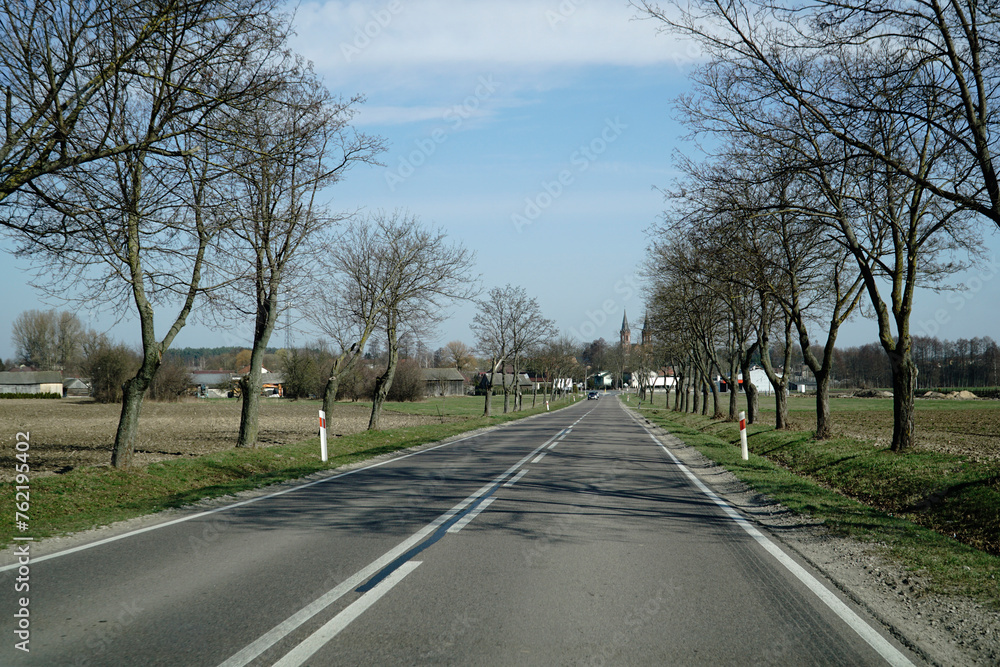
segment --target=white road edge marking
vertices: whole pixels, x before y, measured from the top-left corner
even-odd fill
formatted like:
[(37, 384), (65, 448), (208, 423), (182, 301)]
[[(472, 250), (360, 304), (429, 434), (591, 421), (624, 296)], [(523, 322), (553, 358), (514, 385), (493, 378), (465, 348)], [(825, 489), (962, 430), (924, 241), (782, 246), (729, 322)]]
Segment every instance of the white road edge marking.
[(420, 565), (422, 561), (408, 561), (395, 570), (376, 586), (356, 600), (275, 663), (273, 667), (299, 667), (391, 589), (407, 575)]
[(447, 533), (457, 533), (469, 523), (473, 520), (495, 500), (496, 496), (490, 496), (485, 499), (476, 507), (469, 512), (453, 525), (448, 528)]
[(790, 557), (744, 518), (724, 500), (714, 493), (699, 479), (666, 447), (656, 437), (649, 429), (626, 410), (626, 412), (673, 461), (676, 466), (705, 494), (782, 565), (822, 601), (877, 652), (886, 662), (895, 667), (913, 667), (913, 663), (819, 581)]
[(244, 667), (287, 635), (348, 592), (356, 588), (413, 547), (448, 521), (523, 466), (528, 460), (556, 439), (564, 431), (560, 431), (480, 489), (368, 565), (337, 586), (296, 612), (222, 663), (218, 667)]

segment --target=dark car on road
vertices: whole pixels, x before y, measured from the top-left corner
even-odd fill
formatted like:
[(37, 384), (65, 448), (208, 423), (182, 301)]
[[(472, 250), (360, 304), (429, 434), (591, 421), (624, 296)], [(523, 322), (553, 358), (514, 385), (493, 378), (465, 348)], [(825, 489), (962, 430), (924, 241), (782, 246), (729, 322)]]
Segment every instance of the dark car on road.
[(599, 393), (596, 391), (590, 391), (587, 396), (588, 400), (598, 400), (599, 398)]

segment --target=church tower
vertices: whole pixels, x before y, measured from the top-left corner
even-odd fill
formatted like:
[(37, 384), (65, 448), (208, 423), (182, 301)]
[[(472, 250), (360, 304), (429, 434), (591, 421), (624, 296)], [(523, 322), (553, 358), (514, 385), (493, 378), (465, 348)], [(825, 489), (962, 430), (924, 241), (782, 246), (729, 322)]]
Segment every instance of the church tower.
[(648, 318), (648, 313), (644, 316), (644, 321), (641, 336), (641, 344), (645, 346), (651, 343), (651, 338), (652, 332), (649, 325)]
[(631, 345), (631, 335), (629, 327), (627, 320), (627, 313), (623, 312), (623, 320), (621, 329), (620, 334), (620, 339), (622, 347), (626, 347)]

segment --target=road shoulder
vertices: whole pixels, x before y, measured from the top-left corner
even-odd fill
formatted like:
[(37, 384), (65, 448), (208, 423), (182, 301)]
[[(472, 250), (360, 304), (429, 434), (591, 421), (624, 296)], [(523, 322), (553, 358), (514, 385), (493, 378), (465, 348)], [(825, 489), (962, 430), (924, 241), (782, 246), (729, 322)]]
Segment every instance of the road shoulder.
[(712, 490), (779, 542), (822, 573), (842, 592), (880, 621), (903, 643), (933, 664), (946, 665), (1000, 665), (1000, 616), (975, 601), (966, 598), (929, 593), (922, 581), (891, 560), (881, 546), (831, 534), (820, 522), (794, 512), (749, 488), (728, 471), (662, 428), (650, 422), (632, 410), (651, 433)]

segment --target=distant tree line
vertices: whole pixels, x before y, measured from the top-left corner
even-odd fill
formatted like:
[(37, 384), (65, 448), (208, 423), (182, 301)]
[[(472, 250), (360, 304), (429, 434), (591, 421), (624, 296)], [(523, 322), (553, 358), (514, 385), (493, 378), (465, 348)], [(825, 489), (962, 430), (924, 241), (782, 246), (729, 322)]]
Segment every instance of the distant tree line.
[[(951, 341), (930, 337), (914, 336), (913, 341), (913, 358), (919, 370), (918, 389), (995, 387), (1000, 386), (1000, 347), (991, 337), (981, 337)], [(841, 385), (868, 388), (891, 386), (891, 369), (882, 348), (875, 343), (836, 351), (835, 376)]]

